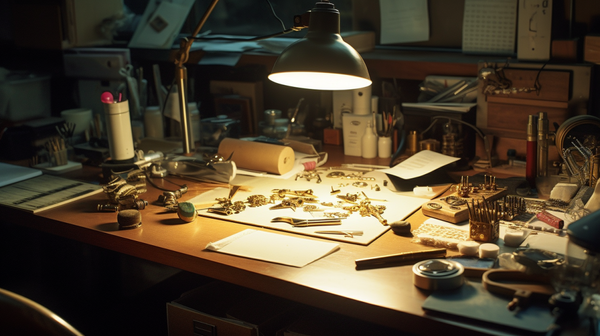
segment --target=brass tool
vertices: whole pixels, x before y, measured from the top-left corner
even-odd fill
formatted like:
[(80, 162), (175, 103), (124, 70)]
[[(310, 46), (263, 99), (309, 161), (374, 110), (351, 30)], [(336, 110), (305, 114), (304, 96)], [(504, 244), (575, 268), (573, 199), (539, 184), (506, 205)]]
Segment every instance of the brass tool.
[(271, 222), (285, 222), (291, 224), (295, 227), (307, 227), (312, 226), (333, 225), (342, 225), (341, 219), (337, 218), (326, 218), (304, 219), (288, 217), (276, 217), (271, 220)]

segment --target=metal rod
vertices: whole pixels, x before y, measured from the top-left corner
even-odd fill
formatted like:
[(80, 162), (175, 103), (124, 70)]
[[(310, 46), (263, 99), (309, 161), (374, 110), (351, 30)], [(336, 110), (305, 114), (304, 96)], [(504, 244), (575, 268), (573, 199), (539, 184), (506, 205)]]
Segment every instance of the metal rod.
[(180, 121), (181, 131), (183, 150), (183, 155), (191, 155), (194, 151), (194, 144), (192, 140), (190, 129), (190, 123), (189, 114), (187, 108), (186, 86), (187, 78), (187, 70), (184, 65), (179, 64), (177, 71), (177, 79), (178, 95), (180, 111)]
[(191, 155), (194, 150), (193, 140), (190, 129), (191, 124), (187, 107), (187, 99), (186, 95), (187, 81), (187, 70), (185, 66), (189, 56), (189, 52), (195, 38), (199, 33), (205, 23), (215, 7), (219, 0), (213, 0), (203, 15), (190, 38), (185, 38), (181, 41), (179, 51), (175, 61), (176, 67), (176, 84), (178, 88), (178, 95), (180, 111), (180, 121), (182, 137), (183, 155)]

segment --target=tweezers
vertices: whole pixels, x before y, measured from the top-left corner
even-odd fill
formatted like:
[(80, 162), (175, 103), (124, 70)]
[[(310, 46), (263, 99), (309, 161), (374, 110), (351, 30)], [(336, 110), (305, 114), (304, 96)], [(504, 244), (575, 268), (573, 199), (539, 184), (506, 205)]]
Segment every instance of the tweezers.
[(333, 225), (342, 225), (341, 219), (337, 218), (325, 218), (305, 219), (286, 217), (276, 217), (271, 220), (271, 222), (285, 222), (291, 224), (295, 227), (307, 227), (312, 226)]
[(344, 235), (345, 237), (352, 238), (355, 236), (361, 236), (363, 235), (363, 231), (349, 230), (334, 230), (332, 231), (315, 231), (315, 233), (324, 234), (331, 234)]

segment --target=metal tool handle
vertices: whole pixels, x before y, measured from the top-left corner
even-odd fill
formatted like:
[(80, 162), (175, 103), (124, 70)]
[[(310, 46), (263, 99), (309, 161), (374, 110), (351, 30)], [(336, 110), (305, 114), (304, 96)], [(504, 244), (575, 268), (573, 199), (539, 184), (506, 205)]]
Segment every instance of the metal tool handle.
[(294, 222), (293, 226), (296, 227), (306, 227), (315, 226), (336, 225), (340, 225), (342, 224), (341, 219), (336, 218), (332, 218), (328, 219), (326, 218), (324, 219), (310, 219), (300, 220), (298, 219), (294, 220)]

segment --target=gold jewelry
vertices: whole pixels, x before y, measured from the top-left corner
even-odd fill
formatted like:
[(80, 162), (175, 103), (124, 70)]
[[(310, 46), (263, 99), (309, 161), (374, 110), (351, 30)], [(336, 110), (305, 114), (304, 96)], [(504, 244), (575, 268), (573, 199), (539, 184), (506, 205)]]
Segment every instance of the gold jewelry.
[(430, 202), (426, 204), (426, 206), (427, 208), (433, 210), (438, 210), (442, 208), (442, 207), (439, 203), (431, 202)]

